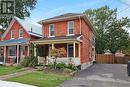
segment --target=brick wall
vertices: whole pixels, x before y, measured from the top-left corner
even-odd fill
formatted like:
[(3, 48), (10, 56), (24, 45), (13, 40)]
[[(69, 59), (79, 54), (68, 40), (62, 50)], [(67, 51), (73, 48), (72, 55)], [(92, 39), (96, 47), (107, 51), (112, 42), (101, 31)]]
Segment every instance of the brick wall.
[[(61, 21), (53, 23), (51, 23), (43, 24), (44, 28), (43, 26), (42, 32), (43, 30), (43, 34), (45, 37), (49, 36), (49, 24), (54, 24), (55, 30), (55, 36), (66, 36), (68, 33), (67, 29), (68, 31), (68, 20), (64, 21)], [(74, 19), (74, 33), (76, 34), (80, 34), (80, 24), (79, 19)]]
[(22, 29), (23, 29), (23, 38), (29, 38), (30, 36), (22, 27), (16, 20), (8, 33), (7, 33), (4, 39), (5, 40), (10, 40), (11, 38), (11, 31), (12, 29), (15, 33), (15, 39), (19, 39), (19, 30)]

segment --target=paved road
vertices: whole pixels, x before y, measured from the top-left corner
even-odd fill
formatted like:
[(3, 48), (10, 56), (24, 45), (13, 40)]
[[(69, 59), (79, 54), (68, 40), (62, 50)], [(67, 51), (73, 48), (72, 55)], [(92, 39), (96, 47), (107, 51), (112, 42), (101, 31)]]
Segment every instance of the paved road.
[(127, 76), (126, 67), (128, 66), (121, 64), (96, 64), (94, 65), (89, 68), (85, 70), (80, 72), (81, 73), (70, 80), (66, 81), (62, 84), (61, 83), (60, 87), (130, 87), (130, 77)]

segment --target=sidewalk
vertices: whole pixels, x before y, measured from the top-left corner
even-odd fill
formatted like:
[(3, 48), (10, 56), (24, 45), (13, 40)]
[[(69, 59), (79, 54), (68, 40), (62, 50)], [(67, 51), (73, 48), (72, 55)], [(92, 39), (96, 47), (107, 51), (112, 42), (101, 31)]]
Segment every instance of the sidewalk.
[(3, 81), (0, 80), (0, 87), (37, 87), (35, 86), (24, 84), (19, 83), (15, 82)]
[(23, 71), (10, 74), (6, 75), (4, 75), (0, 76), (0, 80), (5, 80), (10, 78), (19, 76), (23, 75), (34, 72), (37, 70), (35, 69), (30, 69)]

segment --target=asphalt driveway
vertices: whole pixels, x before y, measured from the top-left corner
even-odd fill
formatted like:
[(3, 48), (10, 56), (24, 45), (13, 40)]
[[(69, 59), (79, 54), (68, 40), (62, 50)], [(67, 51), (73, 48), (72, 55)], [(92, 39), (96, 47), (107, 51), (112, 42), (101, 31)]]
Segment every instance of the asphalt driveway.
[(127, 66), (123, 64), (96, 64), (92, 66), (87, 69), (82, 71), (76, 76), (70, 80), (66, 81), (62, 84), (61, 83), (60, 87), (130, 87), (130, 77), (127, 76), (126, 68)]

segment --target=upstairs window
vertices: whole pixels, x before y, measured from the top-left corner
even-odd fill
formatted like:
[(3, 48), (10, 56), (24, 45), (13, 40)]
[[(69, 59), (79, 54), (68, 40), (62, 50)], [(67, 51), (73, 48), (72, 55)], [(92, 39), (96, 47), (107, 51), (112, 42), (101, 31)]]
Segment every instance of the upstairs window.
[(11, 32), (11, 39), (15, 39), (15, 34), (13, 30)]
[(49, 27), (49, 36), (54, 36), (54, 24), (50, 24)]
[(22, 38), (23, 36), (23, 30), (21, 28), (19, 31), (19, 38)]
[(74, 33), (74, 21), (69, 21), (68, 24), (68, 35), (73, 35)]

